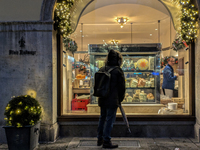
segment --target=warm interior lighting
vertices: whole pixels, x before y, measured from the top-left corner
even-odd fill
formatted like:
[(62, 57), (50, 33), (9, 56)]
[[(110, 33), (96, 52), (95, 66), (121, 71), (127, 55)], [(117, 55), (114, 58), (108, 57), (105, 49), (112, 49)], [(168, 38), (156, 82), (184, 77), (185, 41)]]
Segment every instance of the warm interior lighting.
[(111, 42), (111, 44), (116, 45), (118, 44), (118, 41), (113, 39)]
[(122, 17), (119, 17), (116, 19), (118, 23), (119, 23), (121, 28), (123, 28), (123, 25), (127, 23), (126, 22), (130, 19)]

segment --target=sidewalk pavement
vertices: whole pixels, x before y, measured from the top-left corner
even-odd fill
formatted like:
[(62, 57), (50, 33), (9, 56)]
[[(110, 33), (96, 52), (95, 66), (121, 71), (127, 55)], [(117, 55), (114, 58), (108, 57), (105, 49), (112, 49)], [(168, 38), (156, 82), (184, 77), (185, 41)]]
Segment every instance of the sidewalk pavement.
[[(116, 150), (200, 150), (200, 144), (196, 139), (190, 138), (112, 138), (112, 142), (118, 144), (119, 148), (114, 149)], [(66, 138), (59, 138), (56, 142), (52, 143), (46, 143), (44, 144), (40, 143), (38, 147), (34, 150), (105, 150), (100, 146), (96, 146), (97, 140), (96, 138), (91, 138), (85, 137), (87, 138), (81, 137), (70, 137)], [(8, 150), (8, 148), (7, 144), (0, 144), (0, 150)]]

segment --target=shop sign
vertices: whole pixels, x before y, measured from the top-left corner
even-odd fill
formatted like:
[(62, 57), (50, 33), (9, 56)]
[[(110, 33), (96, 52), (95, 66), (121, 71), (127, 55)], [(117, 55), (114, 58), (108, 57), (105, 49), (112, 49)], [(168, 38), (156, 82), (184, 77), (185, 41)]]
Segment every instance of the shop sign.
[(21, 47), (21, 50), (9, 50), (9, 55), (35, 55), (36, 53), (36, 51), (32, 51), (24, 50), (23, 49), (25, 46), (25, 41), (23, 37), (24, 36), (22, 36), (19, 42), (18, 42), (20, 46), (18, 47)]
[(16, 50), (9, 50), (9, 55), (35, 55), (36, 53), (36, 51), (20, 50), (18, 51), (19, 50), (14, 51)]

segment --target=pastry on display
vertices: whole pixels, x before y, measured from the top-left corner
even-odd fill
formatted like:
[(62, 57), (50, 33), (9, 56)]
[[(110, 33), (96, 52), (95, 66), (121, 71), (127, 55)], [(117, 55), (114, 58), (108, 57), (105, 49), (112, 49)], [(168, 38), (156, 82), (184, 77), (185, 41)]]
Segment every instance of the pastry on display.
[(140, 94), (140, 90), (136, 90), (136, 92), (135, 93), (139, 95)]
[(138, 87), (144, 87), (146, 83), (146, 80), (143, 78), (139, 78), (138, 85)]
[(125, 82), (126, 88), (129, 88), (130, 86), (130, 82), (128, 81)]
[(137, 62), (137, 67), (141, 70), (147, 70), (149, 66), (149, 62), (145, 59), (139, 59)]
[(133, 94), (133, 102), (140, 102), (139, 95), (137, 94)]
[(151, 81), (146, 81), (145, 87), (151, 87)]
[(147, 94), (143, 92), (145, 91), (141, 91), (140, 95), (139, 96), (140, 102), (146, 102), (147, 100)]
[(132, 97), (130, 96), (129, 95), (126, 99), (127, 102), (132, 102)]
[(130, 87), (137, 87), (138, 83), (138, 80), (134, 78), (133, 77), (130, 83)]
[(151, 87), (155, 87), (155, 83), (154, 85), (155, 81), (154, 83), (154, 78), (150, 78), (151, 86)]
[(152, 93), (148, 93), (150, 94), (147, 94), (147, 99), (150, 100), (154, 100), (155, 99)]

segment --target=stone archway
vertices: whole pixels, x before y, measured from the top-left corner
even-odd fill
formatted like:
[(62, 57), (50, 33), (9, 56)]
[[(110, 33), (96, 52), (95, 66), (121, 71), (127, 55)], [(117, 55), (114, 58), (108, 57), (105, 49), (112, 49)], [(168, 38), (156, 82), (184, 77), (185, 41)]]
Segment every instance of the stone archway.
[(40, 17), (40, 21), (52, 21), (53, 19), (53, 15), (54, 7), (57, 1), (58, 0), (43, 0), (41, 10)]
[[(80, 18), (82, 14), (85, 9), (90, 3), (94, 1), (95, 0), (85, 0), (83, 1), (76, 1), (76, 2), (75, 6), (72, 7), (71, 12), (72, 18), (71, 23), (72, 21), (72, 26), (73, 30), (75, 30), (79, 21)], [(53, 15), (54, 7), (57, 1), (58, 0), (43, 0), (42, 6), (41, 8), (40, 21), (52, 21), (53, 19)], [(179, 22), (177, 20), (179, 19), (177, 19), (179, 15), (177, 12), (179, 11), (175, 6), (173, 7), (168, 0), (157, 0), (160, 2), (164, 5), (169, 13), (175, 28), (177, 30), (179, 26)], [(74, 11), (75, 10), (77, 11)]]

